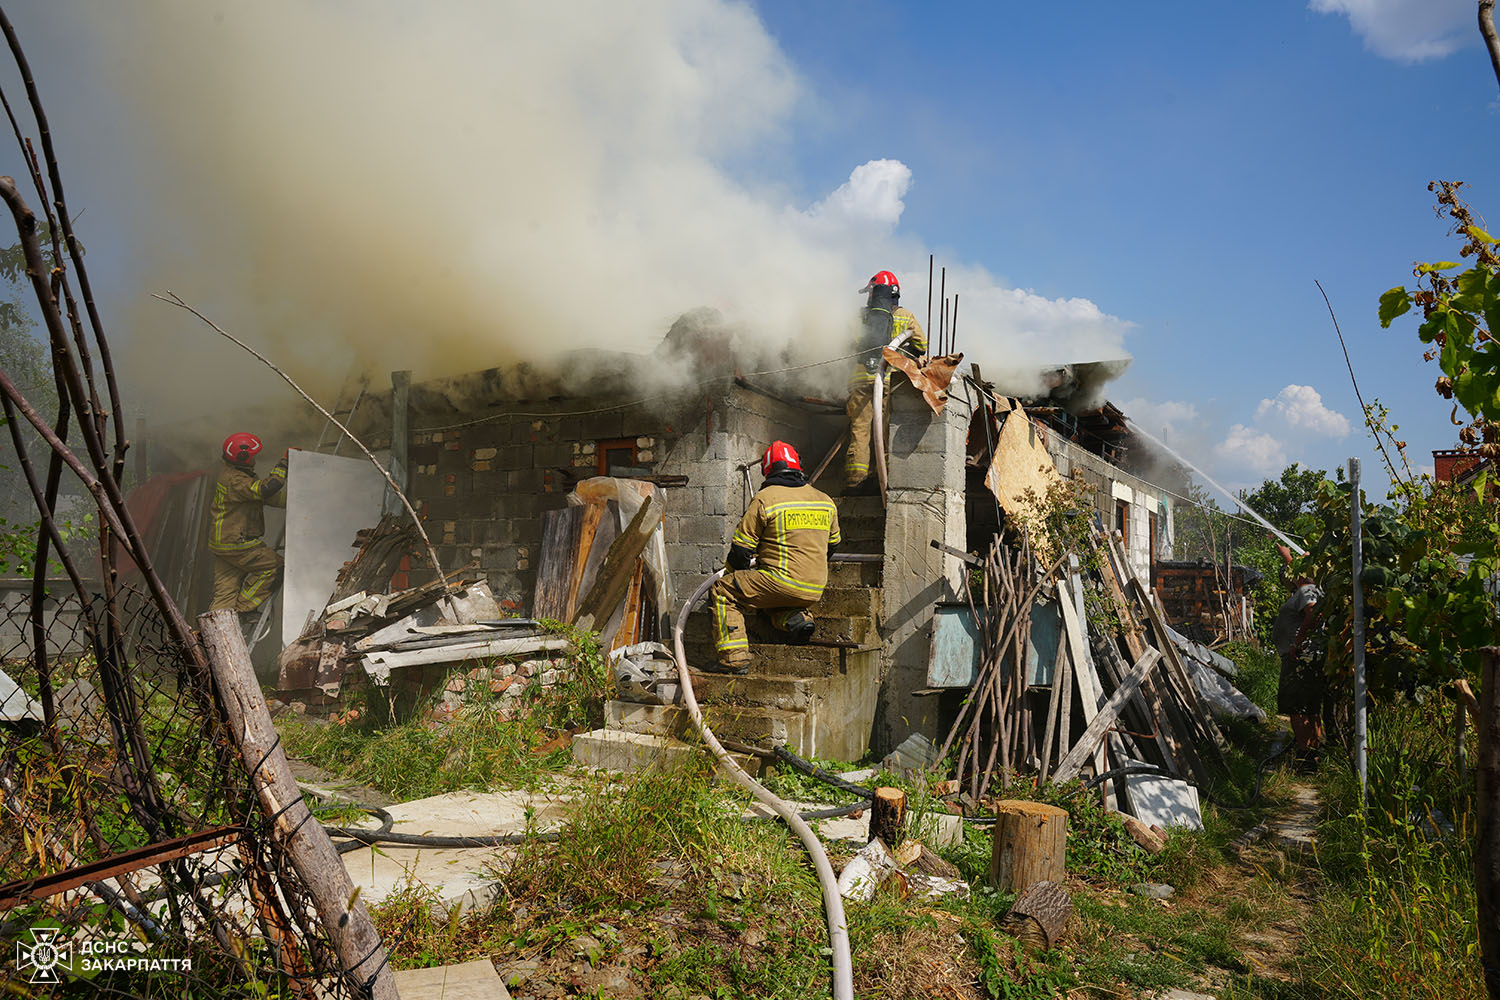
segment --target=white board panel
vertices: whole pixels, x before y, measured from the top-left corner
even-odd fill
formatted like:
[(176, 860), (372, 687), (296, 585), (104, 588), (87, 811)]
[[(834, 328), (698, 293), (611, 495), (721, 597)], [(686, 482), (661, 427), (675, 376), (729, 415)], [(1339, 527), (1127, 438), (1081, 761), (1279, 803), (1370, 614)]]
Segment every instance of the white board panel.
[(286, 561), (281, 632), (283, 646), (297, 639), (310, 612), (325, 608), (341, 566), (355, 556), (355, 532), (378, 524), (386, 480), (367, 459), (293, 450), (288, 467), (285, 554)]

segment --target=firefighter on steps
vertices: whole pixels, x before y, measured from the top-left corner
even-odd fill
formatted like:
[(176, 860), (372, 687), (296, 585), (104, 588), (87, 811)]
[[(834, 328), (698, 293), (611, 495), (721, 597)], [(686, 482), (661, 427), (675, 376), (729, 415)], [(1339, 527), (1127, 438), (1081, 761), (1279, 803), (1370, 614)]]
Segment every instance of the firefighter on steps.
[(797, 452), (789, 445), (777, 440), (765, 452), (760, 463), (765, 479), (733, 535), (724, 576), (711, 588), (710, 597), (718, 662), (707, 669), (724, 673), (745, 674), (752, 659), (745, 619), (746, 610), (765, 612), (772, 625), (797, 645), (810, 641), (816, 626), (806, 610), (820, 599), (827, 581), (829, 552), (841, 542), (837, 511), (831, 498), (807, 483)]
[(258, 479), (254, 473), (255, 456), (264, 448), (260, 439), (253, 434), (242, 432), (230, 435), (223, 444), (224, 467), (218, 475), (211, 507), (209, 547), (214, 556), (214, 593), (211, 609), (236, 609), (243, 627), (252, 627), (257, 612), (278, 585), (284, 560), (264, 543), (264, 504), (285, 507), (286, 453), (265, 479)]
[(873, 427), (873, 401), (874, 383), (881, 359), (880, 350), (910, 331), (910, 336), (899, 350), (915, 359), (920, 359), (927, 351), (926, 335), (914, 314), (899, 305), (900, 288), (896, 277), (890, 271), (880, 271), (860, 291), (869, 295), (863, 313), (863, 331), (858, 347), (870, 350), (858, 363), (849, 380), (846, 409), (850, 422), (845, 467), (845, 495), (875, 492), (879, 482), (870, 476)]

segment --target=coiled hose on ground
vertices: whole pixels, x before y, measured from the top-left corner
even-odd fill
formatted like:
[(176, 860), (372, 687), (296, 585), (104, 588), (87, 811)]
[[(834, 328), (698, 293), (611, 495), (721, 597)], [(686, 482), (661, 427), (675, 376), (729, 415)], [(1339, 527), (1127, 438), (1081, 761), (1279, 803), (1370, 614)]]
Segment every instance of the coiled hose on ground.
[(852, 965), (847, 924), (833, 869), (817, 835), (801, 816), (785, 802), (747, 774), (720, 743), (705, 723), (694, 692), (683, 644), (683, 631), (689, 614), (723, 573), (722, 568), (707, 578), (682, 607), (674, 627), (674, 646), (684, 702), (693, 725), (729, 777), (780, 816), (800, 839), (813, 862), (823, 894), (833, 966), (833, 1000), (853, 1000)]

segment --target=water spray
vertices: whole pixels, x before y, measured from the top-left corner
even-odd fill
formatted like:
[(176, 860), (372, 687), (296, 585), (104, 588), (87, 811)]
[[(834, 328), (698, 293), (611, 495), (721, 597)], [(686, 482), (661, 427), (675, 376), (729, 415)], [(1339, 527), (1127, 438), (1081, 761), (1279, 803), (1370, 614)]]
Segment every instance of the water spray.
[(1274, 526), (1240, 499), (1206, 474), (1203, 470), (1159, 439), (1141, 428), (1135, 421), (1125, 418), (1126, 425), (1135, 433), (1144, 437), (1190, 469), (1279, 539), (1299, 556), (1306, 554), (1306, 550)]

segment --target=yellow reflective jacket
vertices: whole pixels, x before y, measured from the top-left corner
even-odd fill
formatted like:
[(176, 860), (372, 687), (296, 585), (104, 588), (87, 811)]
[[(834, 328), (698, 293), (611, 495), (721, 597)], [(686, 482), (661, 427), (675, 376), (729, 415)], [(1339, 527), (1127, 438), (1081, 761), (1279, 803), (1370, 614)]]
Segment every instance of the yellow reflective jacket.
[(264, 533), (263, 505), (286, 507), (286, 466), (284, 460), (275, 466), (264, 480), (257, 478), (252, 471), (225, 463), (218, 476), (212, 501), (209, 546), (211, 550), (223, 552), (241, 551), (254, 547)]
[[(850, 390), (860, 386), (873, 384), (881, 357), (880, 352), (873, 348), (883, 348), (909, 330), (912, 336), (903, 347), (902, 351), (916, 358), (926, 354), (928, 345), (924, 330), (914, 314), (905, 308), (898, 306), (891, 312), (891, 332), (888, 340), (878, 343), (861, 343), (859, 347), (871, 349), (871, 353), (863, 356), (852, 373), (849, 382)], [(882, 310), (870, 310), (877, 313)]]
[(815, 600), (820, 597), (827, 582), (828, 548), (841, 542), (837, 510), (831, 498), (810, 485), (795, 487), (772, 485), (763, 488), (755, 495), (732, 537), (730, 544), (755, 551), (757, 571), (763, 572), (794, 593)]

